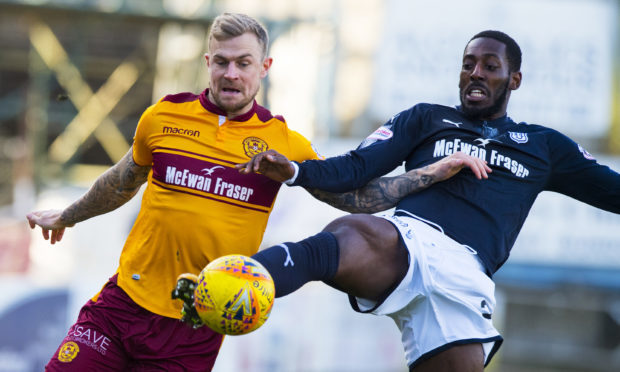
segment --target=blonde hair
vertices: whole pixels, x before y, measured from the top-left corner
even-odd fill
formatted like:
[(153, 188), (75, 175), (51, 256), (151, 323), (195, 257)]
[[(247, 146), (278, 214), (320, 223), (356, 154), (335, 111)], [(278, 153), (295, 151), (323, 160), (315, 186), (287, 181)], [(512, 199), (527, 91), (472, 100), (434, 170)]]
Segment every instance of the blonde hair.
[(212, 39), (222, 41), (237, 37), (249, 32), (253, 33), (257, 38), (262, 48), (262, 58), (266, 57), (268, 48), (269, 38), (267, 31), (257, 20), (244, 14), (234, 13), (223, 13), (214, 19), (208, 35), (208, 46), (210, 46)]

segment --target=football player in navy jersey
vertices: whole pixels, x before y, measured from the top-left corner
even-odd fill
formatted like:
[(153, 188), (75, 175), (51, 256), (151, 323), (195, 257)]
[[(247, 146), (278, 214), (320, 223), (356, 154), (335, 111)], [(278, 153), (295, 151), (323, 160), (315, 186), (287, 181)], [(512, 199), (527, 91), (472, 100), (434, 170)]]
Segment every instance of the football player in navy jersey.
[(506, 115), (511, 93), (519, 88), (522, 79), (520, 47), (510, 36), (498, 31), (484, 31), (475, 35), (464, 48), (459, 84), (461, 106), (453, 107), (421, 103), (395, 115), (351, 152), (330, 159), (294, 163), (274, 151), (267, 151), (236, 167), (243, 173), (259, 172), (275, 180), (304, 187), (315, 192), (341, 192), (354, 189), (404, 163), (407, 170), (426, 165), (451, 154), (462, 152), (485, 161), (494, 172), (488, 179), (466, 170), (421, 192), (409, 195), (399, 202), (393, 215), (380, 217), (362, 214), (344, 216), (330, 223), (318, 234), (296, 243), (286, 243), (263, 250), (254, 256), (271, 272), (276, 285), (276, 297), (284, 296), (312, 280), (321, 280), (349, 294), (351, 305), (357, 311), (390, 316), (399, 327), (410, 371), (482, 371), (503, 341), (491, 320), (495, 304), (493, 275), (506, 260), (529, 211), (541, 191), (555, 191), (613, 213), (620, 213), (620, 175), (597, 161), (579, 145), (561, 133), (544, 126), (515, 122)]

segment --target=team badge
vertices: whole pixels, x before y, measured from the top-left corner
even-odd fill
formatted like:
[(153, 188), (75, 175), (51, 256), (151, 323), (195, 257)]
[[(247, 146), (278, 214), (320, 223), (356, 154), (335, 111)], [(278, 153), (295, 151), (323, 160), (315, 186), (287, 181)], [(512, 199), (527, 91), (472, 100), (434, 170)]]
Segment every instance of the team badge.
[(517, 143), (521, 144), (524, 143), (528, 142), (528, 137), (526, 133), (514, 132), (509, 132), (510, 138), (511, 139)]
[(581, 152), (584, 157), (585, 158), (589, 160), (596, 160), (594, 156), (592, 155), (580, 145), (578, 143), (578, 148), (580, 152)]
[(246, 155), (250, 158), (260, 153), (268, 150), (269, 148), (266, 142), (259, 138), (255, 137), (248, 137), (243, 140), (243, 147)]
[(74, 342), (68, 342), (64, 344), (63, 344), (59, 351), (58, 358), (60, 362), (67, 363), (73, 361), (79, 352), (79, 346)]

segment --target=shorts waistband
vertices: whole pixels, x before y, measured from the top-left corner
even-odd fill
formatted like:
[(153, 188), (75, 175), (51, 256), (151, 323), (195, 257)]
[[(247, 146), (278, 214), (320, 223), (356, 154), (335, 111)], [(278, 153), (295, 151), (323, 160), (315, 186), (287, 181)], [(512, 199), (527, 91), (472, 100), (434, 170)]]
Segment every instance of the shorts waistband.
[(394, 212), (394, 216), (399, 217), (405, 217), (412, 218), (417, 221), (421, 222), (439, 232), (445, 237), (450, 239), (456, 243), (470, 251), (473, 254), (478, 254), (477, 250), (467, 245), (460, 243), (445, 233), (442, 227), (438, 224), (413, 214), (404, 210), (397, 210)]
[(394, 212), (395, 217), (396, 216), (407, 217), (413, 218), (428, 225), (443, 234), (445, 234), (444, 230), (443, 229), (440, 225), (411, 213), (404, 210), (398, 209)]

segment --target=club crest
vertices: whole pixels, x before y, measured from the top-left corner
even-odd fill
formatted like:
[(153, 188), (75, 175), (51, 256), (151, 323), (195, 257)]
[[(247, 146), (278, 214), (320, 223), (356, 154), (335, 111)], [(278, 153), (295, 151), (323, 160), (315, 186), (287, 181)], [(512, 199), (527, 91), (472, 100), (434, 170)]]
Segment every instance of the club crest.
[(76, 343), (71, 341), (63, 344), (59, 351), (58, 356), (59, 361), (64, 363), (68, 363), (74, 360), (79, 352), (80, 351), (79, 347)]
[(510, 139), (517, 143), (521, 144), (524, 143), (528, 142), (528, 137), (526, 133), (514, 132), (509, 132)]
[(250, 158), (260, 153), (268, 150), (269, 148), (266, 142), (259, 138), (255, 137), (248, 137), (243, 140), (243, 148), (246, 155)]

